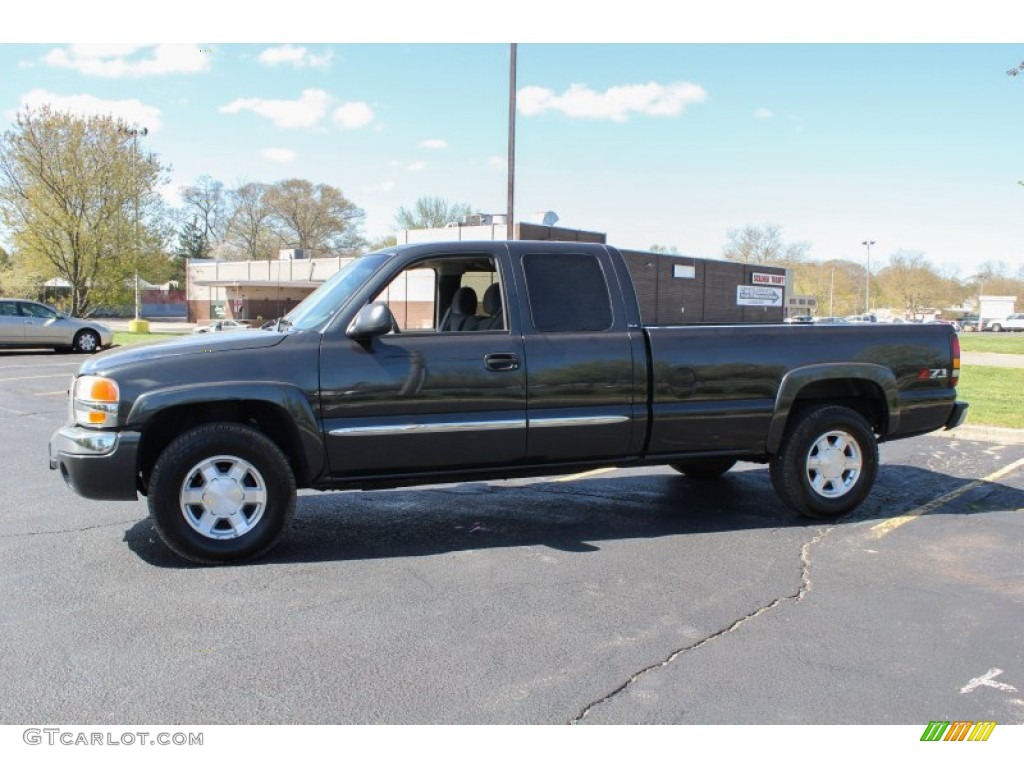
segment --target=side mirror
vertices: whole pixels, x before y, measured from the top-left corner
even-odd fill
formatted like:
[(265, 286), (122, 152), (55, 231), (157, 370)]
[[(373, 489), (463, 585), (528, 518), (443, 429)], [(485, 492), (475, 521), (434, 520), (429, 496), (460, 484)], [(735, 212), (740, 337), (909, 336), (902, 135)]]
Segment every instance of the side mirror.
[(350, 324), (346, 332), (349, 337), (358, 340), (363, 340), (386, 334), (392, 331), (396, 324), (395, 320), (388, 306), (382, 303), (374, 303), (363, 307)]

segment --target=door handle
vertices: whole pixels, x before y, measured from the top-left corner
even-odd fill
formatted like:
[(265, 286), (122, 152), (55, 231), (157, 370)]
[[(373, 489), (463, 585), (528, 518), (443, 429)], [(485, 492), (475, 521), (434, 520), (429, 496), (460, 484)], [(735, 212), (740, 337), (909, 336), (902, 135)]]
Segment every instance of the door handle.
[(485, 355), (484, 360), (486, 369), (490, 371), (513, 371), (519, 369), (519, 356), (513, 353), (492, 353)]

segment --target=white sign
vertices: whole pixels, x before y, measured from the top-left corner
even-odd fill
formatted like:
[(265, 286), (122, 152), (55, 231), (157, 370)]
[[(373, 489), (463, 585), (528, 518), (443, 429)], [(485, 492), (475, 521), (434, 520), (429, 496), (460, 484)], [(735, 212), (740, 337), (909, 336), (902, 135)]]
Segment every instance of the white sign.
[(758, 286), (749, 286), (741, 285), (737, 287), (737, 297), (736, 304), (742, 306), (763, 306), (782, 307), (783, 290), (780, 288), (774, 288)]
[(784, 286), (786, 281), (784, 274), (763, 273), (752, 273), (752, 284), (757, 285)]

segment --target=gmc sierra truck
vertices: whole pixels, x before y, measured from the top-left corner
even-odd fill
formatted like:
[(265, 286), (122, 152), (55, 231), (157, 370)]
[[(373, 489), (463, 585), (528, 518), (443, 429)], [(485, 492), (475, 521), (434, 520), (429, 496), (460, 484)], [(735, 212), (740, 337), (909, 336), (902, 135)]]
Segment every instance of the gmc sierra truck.
[(210, 564), (256, 557), (270, 550), (284, 535), (296, 506), (296, 488), (357, 489), (554, 474), (601, 466), (668, 465), (696, 479), (718, 478), (738, 460), (768, 463), (774, 487), (785, 504), (808, 517), (831, 518), (850, 512), (866, 498), (878, 473), (878, 443), (960, 425), (968, 405), (956, 400), (960, 353), (957, 334), (947, 325), (840, 325), (644, 326), (626, 262), (614, 247), (579, 243), (500, 241), (419, 244), (374, 252), (350, 262), (270, 329), (213, 334), (100, 354), (83, 363), (70, 386), (68, 420), (50, 439), (49, 461), (75, 492), (87, 498), (112, 500), (145, 497), (157, 532), (170, 549), (186, 559)]

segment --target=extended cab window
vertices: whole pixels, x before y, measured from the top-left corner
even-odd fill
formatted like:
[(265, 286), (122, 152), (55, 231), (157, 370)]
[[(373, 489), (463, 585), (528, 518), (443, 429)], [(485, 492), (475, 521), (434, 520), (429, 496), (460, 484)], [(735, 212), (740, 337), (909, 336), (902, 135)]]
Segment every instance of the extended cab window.
[(414, 264), (401, 272), (375, 297), (374, 301), (382, 301), (388, 305), (401, 332), (456, 332), (506, 329), (500, 284), (494, 259), (488, 256), (438, 257)]
[(600, 262), (592, 254), (529, 254), (522, 257), (533, 324), (538, 331), (548, 332), (569, 331), (581, 332), (606, 330), (612, 326), (613, 316), (609, 291)]

